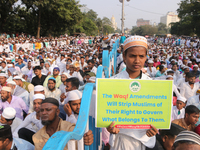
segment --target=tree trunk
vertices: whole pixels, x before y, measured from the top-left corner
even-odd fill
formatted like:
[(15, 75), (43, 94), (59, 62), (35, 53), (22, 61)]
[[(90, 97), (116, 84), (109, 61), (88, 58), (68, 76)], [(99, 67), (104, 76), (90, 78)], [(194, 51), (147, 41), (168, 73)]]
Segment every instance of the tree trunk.
[(37, 34), (37, 38), (40, 38), (40, 34), (41, 24), (40, 22), (41, 18), (41, 8), (39, 8), (38, 21), (38, 25)]

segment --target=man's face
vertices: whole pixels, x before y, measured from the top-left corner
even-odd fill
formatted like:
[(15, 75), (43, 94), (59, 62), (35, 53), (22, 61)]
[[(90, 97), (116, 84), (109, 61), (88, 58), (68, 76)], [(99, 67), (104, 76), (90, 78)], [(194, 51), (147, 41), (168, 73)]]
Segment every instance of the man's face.
[(94, 65), (90, 62), (88, 64), (88, 68), (91, 69), (92, 69)]
[(40, 112), (41, 102), (42, 104), (42, 99), (35, 99), (33, 102), (33, 108), (36, 113), (39, 113)]
[(185, 107), (185, 103), (179, 100), (177, 100), (176, 105), (177, 109), (180, 110), (184, 107)]
[(1, 98), (3, 102), (7, 101), (7, 100), (9, 97), (9, 92), (5, 91), (1, 91)]
[(0, 84), (3, 85), (6, 83), (6, 79), (8, 78), (1, 76), (0, 77)]
[(43, 103), (42, 105), (41, 103), (40, 112), (41, 120), (43, 125), (49, 125), (53, 123), (56, 119), (58, 116), (60, 111), (59, 111), (58, 107), (53, 104), (49, 103)]
[(34, 71), (35, 75), (38, 76), (41, 74), (41, 70), (37, 69), (35, 70)]
[(49, 67), (50, 67), (48, 63), (45, 63), (45, 68), (49, 69)]
[(28, 62), (28, 68), (31, 68), (31, 62)]
[(195, 83), (195, 79), (197, 78), (193, 77), (190, 77), (188, 80), (189, 84), (194, 84)]
[(72, 101), (69, 102), (69, 103), (72, 110), (75, 114), (79, 114), (80, 107), (81, 101), (81, 99), (78, 100)]
[(59, 71), (56, 69), (53, 70), (53, 75), (57, 76), (58, 74), (59, 76)]
[(194, 72), (195, 71), (198, 71), (198, 67), (193, 67)]
[(153, 63), (148, 63), (148, 67), (153, 67)]
[(123, 59), (127, 67), (127, 71), (132, 72), (136, 72), (141, 70), (144, 65), (144, 64), (146, 60), (146, 49), (143, 47), (132, 47), (127, 50), (125, 51), (127, 51), (126, 56), (124, 51), (123, 55)]
[(55, 88), (56, 82), (55, 84), (53, 80), (48, 80), (48, 87), (50, 91), (54, 90)]
[(16, 82), (17, 86), (18, 85), (20, 84), (20, 80), (13, 79), (15, 80), (12, 81)]
[(62, 76), (61, 74), (61, 81), (64, 82), (66, 81), (67, 77), (67, 76), (63, 74)]
[(81, 58), (81, 63), (84, 63), (84, 58)]
[(1, 63), (1, 65), (4, 69), (6, 66), (6, 64), (5, 63)]
[(194, 125), (198, 122), (199, 118), (199, 114), (193, 113), (189, 115), (187, 113), (186, 116), (187, 114), (187, 119), (190, 124)]
[(183, 143), (179, 144), (176, 148), (176, 149), (173, 148), (173, 150), (197, 150), (200, 149), (200, 145), (196, 144), (192, 144)]
[(18, 59), (18, 63), (22, 63), (22, 59)]
[(66, 85), (66, 89), (65, 87), (66, 92), (68, 92), (72, 90), (72, 86), (71, 82), (67, 82)]
[(177, 65), (174, 65), (172, 68), (172, 70), (176, 71), (177, 69)]
[(188, 73), (190, 71), (188, 67), (187, 70), (186, 68), (184, 72), (185, 74)]

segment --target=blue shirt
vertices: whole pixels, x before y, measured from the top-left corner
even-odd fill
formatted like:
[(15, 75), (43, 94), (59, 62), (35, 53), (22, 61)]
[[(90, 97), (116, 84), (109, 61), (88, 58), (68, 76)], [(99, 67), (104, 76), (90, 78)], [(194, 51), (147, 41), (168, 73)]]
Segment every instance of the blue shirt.
[(21, 69), (26, 65), (22, 63), (20, 66), (18, 63), (14, 66), (17, 66)]
[(126, 37), (125, 36), (121, 36), (120, 41), (121, 44), (123, 44), (126, 39)]

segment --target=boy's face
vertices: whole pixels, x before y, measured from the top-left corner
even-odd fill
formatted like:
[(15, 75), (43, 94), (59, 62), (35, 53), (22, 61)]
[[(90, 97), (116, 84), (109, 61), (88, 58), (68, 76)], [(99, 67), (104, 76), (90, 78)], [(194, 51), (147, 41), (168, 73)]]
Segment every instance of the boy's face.
[(185, 107), (185, 103), (179, 100), (177, 100), (176, 105), (177, 109), (180, 110), (184, 107)]

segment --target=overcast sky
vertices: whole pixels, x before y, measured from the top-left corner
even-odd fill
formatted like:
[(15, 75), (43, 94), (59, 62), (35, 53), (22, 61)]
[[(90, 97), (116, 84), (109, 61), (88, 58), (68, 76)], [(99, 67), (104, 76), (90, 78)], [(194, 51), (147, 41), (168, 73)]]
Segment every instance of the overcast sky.
[[(150, 20), (152, 24), (153, 23), (155, 22), (158, 24), (160, 21), (160, 17), (167, 14), (167, 12), (172, 11), (177, 13), (176, 11), (179, 7), (178, 2), (179, 4), (181, 0), (130, 0), (130, 2), (125, 1), (125, 27), (131, 28), (136, 25), (136, 23), (137, 19), (142, 18), (145, 20)], [(110, 18), (114, 15), (118, 27), (121, 28), (121, 18), (122, 6), (119, 0), (79, 0), (81, 5), (82, 4), (86, 4), (89, 9), (93, 9), (98, 15), (98, 17), (103, 18), (104, 16)]]

